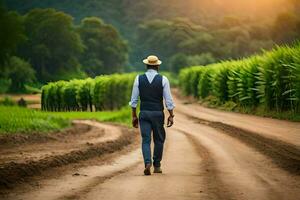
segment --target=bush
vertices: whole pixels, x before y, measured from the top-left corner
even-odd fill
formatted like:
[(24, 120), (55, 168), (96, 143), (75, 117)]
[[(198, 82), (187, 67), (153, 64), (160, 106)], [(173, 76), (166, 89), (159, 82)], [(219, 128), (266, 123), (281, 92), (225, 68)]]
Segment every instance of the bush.
[(213, 63), (217, 62), (216, 61), (212, 54), (210, 53), (203, 53), (199, 55), (197, 55), (187, 56), (187, 63), (192, 66), (195, 65), (207, 65)]
[(2, 94), (6, 93), (9, 89), (11, 85), (11, 79), (5, 78), (0, 78), (0, 94)]
[(16, 104), (14, 100), (13, 102), (13, 99), (7, 96), (2, 100), (0, 101), (0, 105), (7, 106), (15, 106)]

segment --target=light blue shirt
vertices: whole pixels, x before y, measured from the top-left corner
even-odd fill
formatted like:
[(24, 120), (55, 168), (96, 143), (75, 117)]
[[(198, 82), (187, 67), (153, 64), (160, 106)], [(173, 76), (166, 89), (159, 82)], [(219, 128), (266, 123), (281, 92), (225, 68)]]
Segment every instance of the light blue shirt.
[[(167, 77), (163, 76), (162, 80), (163, 92), (163, 97), (165, 101), (165, 105), (168, 110), (170, 110), (174, 109), (175, 106), (171, 94), (169, 80), (168, 81)], [(134, 108), (136, 108), (138, 103), (139, 97), (139, 84), (138, 77), (140, 76), (136, 76), (133, 86), (131, 100), (129, 103), (130, 106)], [(145, 73), (147, 78), (150, 83), (152, 82), (154, 78), (158, 73), (157, 71), (152, 69), (148, 69), (146, 73)]]

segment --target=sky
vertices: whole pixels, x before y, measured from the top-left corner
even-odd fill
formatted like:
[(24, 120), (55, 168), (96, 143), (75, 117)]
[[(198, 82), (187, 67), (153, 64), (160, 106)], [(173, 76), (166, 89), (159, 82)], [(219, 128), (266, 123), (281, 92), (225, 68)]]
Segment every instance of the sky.
[(205, 9), (211, 9), (211, 11), (224, 11), (228, 13), (237, 14), (254, 15), (252, 16), (259, 15), (257, 16), (270, 15), (277, 14), (279, 10), (280, 12), (284, 11), (289, 8), (290, 4), (289, 3), (290, 0), (192, 0), (193, 2), (193, 6), (201, 6), (201, 7), (205, 6)]

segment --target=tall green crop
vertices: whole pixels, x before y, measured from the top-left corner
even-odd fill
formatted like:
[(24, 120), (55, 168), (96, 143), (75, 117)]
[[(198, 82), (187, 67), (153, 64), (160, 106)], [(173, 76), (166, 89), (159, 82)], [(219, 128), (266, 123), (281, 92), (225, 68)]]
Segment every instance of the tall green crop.
[(198, 83), (198, 91), (199, 97), (203, 99), (210, 95), (211, 95), (212, 82), (212, 78), (213, 70), (215, 70), (211, 67), (205, 67), (203, 70), (203, 72), (200, 77), (200, 79)]
[(239, 64), (241, 63), (237, 62), (232, 62), (232, 66), (229, 70), (228, 73), (227, 88), (228, 86), (228, 98), (233, 101), (236, 102), (240, 101), (239, 100), (240, 91), (239, 91), (238, 87), (241, 86), (241, 71), (243, 70)]
[(259, 102), (258, 81), (258, 65), (260, 61), (258, 57), (253, 57), (240, 63), (241, 65), (241, 69), (239, 77), (240, 77), (238, 85), (238, 101), (239, 101), (241, 105), (256, 106)]
[(85, 80), (78, 86), (78, 87), (76, 99), (80, 106), (82, 111), (87, 111), (88, 109), (91, 111), (93, 110), (93, 106), (92, 102), (93, 96), (93, 91), (94, 83), (93, 79), (89, 78)]
[(118, 109), (126, 105), (130, 98), (130, 94), (133, 82), (136, 75), (134, 72), (129, 74), (118, 74), (99, 76), (94, 79), (89, 78), (84, 80), (61, 81), (50, 83), (42, 87), (42, 109), (50, 111), (85, 111), (89, 110), (92, 111), (109, 110)]
[(216, 70), (213, 76), (212, 89), (213, 95), (219, 98), (220, 101), (223, 102), (227, 101), (229, 99), (228, 92), (228, 87), (227, 80), (228, 82), (229, 68), (226, 66), (229, 66), (229, 63), (222, 63)]
[(191, 94), (196, 97), (198, 98), (199, 96), (198, 89), (198, 85), (202, 72), (203, 74), (204, 68), (204, 67), (202, 68), (194, 68), (192, 72), (191, 73), (189, 83), (191, 86)]
[(270, 51), (265, 52), (261, 55), (256, 55), (249, 58), (235, 61), (227, 61), (209, 65), (205, 67), (202, 66), (186, 68), (180, 71), (179, 78), (180, 87), (186, 95), (193, 95), (194, 97), (203, 99), (210, 95), (217, 97), (220, 102), (224, 102), (230, 100), (244, 106), (252, 106), (264, 105), (266, 109), (279, 111), (290, 110), (300, 113), (300, 43), (292, 47), (285, 46), (276, 48)]
[(261, 101), (265, 104), (268, 109), (275, 109), (278, 111), (291, 109), (296, 111), (299, 103), (299, 98), (297, 97), (297, 93), (300, 89), (299, 82), (299, 48), (278, 47), (270, 52), (265, 53), (259, 68), (259, 81), (260, 97)]

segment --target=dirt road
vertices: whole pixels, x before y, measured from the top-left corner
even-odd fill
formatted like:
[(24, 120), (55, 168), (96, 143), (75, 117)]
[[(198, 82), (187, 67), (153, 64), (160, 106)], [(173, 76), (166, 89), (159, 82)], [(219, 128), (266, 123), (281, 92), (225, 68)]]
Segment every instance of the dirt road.
[(105, 162), (94, 162), (76, 169), (76, 176), (73, 169), (64, 170), (64, 173), (58, 176), (53, 175), (38, 181), (38, 186), (14, 189), (6, 194), (2, 199), (45, 200), (70, 199), (107, 200), (124, 199), (129, 200), (154, 199), (218, 199), (259, 200), (278, 199), (297, 200), (300, 196), (300, 123), (296, 123), (212, 110), (193, 104), (187, 104), (182, 100), (176, 98), (176, 122), (173, 128), (167, 129), (167, 138), (162, 166), (164, 174), (154, 174), (148, 177), (143, 176), (143, 164), (140, 149), (136, 147), (124, 152), (117, 153)]

